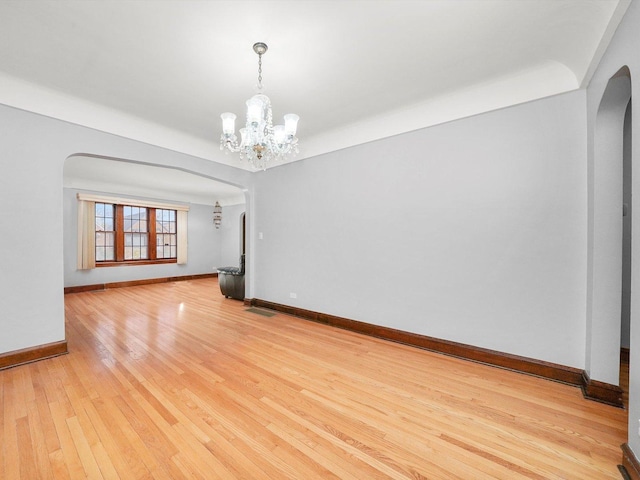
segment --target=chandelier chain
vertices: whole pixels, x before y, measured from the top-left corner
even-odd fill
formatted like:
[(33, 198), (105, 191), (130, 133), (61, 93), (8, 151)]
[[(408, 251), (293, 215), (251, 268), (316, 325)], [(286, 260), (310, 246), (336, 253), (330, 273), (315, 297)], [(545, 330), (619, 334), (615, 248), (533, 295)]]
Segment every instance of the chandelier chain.
[(258, 72), (258, 86), (257, 84), (258, 89), (262, 90), (262, 54), (259, 54), (259, 58), (258, 67), (259, 65)]

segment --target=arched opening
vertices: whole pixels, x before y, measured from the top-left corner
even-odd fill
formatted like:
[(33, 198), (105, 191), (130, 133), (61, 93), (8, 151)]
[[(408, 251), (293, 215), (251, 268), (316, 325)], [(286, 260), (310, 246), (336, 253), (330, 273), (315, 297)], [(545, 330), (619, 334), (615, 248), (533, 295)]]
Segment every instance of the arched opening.
[[(69, 287), (165, 277), (169, 278), (213, 273), (228, 257), (238, 260), (238, 229), (234, 227), (216, 229), (212, 218), (213, 206), (217, 200), (227, 209), (245, 210), (245, 191), (238, 186), (232, 185), (201, 173), (178, 168), (122, 159), (83, 154), (76, 154), (67, 158), (64, 165), (63, 182), (64, 286)], [(189, 260), (184, 264), (148, 265), (82, 270), (77, 268), (78, 228), (77, 202), (76, 197), (79, 192), (87, 192), (143, 199), (189, 204), (188, 232)], [(238, 223), (238, 214), (227, 217), (227, 223)]]
[(585, 396), (622, 406), (622, 391), (620, 387), (620, 354), (626, 332), (628, 332), (630, 297), (627, 293), (631, 291), (630, 259), (631, 255), (630, 205), (631, 191), (630, 139), (631, 131), (629, 107), (631, 95), (630, 73), (628, 67), (622, 67), (608, 82), (597, 112), (595, 127), (593, 156), (589, 160), (589, 183), (587, 325)]

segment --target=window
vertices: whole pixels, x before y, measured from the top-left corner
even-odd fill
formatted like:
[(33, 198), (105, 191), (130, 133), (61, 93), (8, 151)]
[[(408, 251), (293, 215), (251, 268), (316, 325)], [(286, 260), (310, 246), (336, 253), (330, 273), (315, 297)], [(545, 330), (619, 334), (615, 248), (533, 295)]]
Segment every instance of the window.
[(138, 200), (133, 200), (78, 194), (78, 269), (89, 269), (99, 266), (134, 265), (157, 263), (186, 263), (187, 245), (187, 217), (188, 207), (180, 205), (170, 205), (151, 202), (143, 204)]
[(113, 204), (95, 203), (95, 248), (96, 252), (95, 257), (96, 261), (115, 261), (115, 210)]
[[(117, 211), (122, 210), (123, 222), (122, 235), (116, 235), (119, 242), (124, 244), (123, 251), (123, 255), (119, 256), (125, 261), (137, 260), (156, 259), (150, 254), (148, 246), (149, 244), (148, 213), (148, 209), (143, 207), (131, 206), (126, 205), (122, 206), (118, 205)], [(119, 257), (116, 261), (121, 261)]]
[(101, 203), (95, 202), (95, 260), (97, 265), (104, 265), (123, 262), (137, 262), (142, 263), (169, 262), (177, 260), (177, 245), (176, 210), (127, 205)]
[(177, 237), (176, 210), (156, 209), (156, 258), (176, 258), (177, 252)]

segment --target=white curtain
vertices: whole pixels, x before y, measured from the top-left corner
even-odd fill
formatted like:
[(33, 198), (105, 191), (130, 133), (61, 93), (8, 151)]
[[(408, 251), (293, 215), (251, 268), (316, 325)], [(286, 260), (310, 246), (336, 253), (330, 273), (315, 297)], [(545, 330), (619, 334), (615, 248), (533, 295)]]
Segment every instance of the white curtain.
[(78, 247), (77, 268), (80, 270), (91, 269), (95, 268), (95, 201), (79, 200), (78, 205)]
[(188, 239), (187, 241), (188, 219), (188, 212), (184, 210), (177, 210), (177, 222), (176, 226), (177, 230), (177, 264), (187, 264)]

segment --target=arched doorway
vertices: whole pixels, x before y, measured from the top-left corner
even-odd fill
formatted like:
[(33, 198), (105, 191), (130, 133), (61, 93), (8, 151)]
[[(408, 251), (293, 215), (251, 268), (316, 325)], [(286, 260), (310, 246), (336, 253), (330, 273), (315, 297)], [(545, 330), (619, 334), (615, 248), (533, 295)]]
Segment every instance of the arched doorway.
[[(631, 83), (629, 69), (623, 66), (608, 82), (598, 109), (595, 124), (593, 157), (589, 159), (588, 178), (589, 182), (588, 199), (589, 215), (588, 224), (587, 328), (585, 369), (587, 376), (584, 395), (622, 407), (622, 391), (620, 387), (620, 356), (623, 327), (623, 291), (630, 291), (630, 277), (625, 266), (630, 265), (631, 245), (630, 231), (623, 228), (626, 222), (630, 227), (630, 203), (624, 208), (625, 198), (631, 197), (630, 162), (625, 162), (625, 143), (630, 157), (630, 116), (628, 107), (631, 96)], [(627, 137), (625, 142), (625, 117), (627, 126)]]

